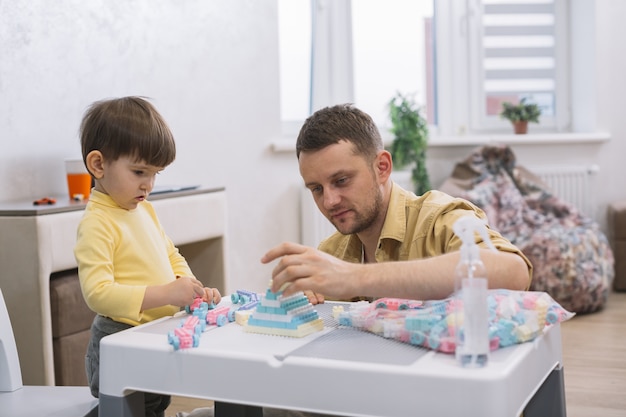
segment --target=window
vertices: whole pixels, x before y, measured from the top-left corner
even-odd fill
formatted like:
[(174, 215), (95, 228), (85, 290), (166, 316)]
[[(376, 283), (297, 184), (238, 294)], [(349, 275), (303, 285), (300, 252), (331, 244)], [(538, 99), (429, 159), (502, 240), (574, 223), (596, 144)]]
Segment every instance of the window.
[[(413, 95), (417, 103), (424, 107), (433, 103), (434, 81), (427, 76), (432, 75), (432, 49), (431, 24), (433, 13), (433, 5), (431, 1), (400, 0), (360, 0), (352, 2), (352, 37), (354, 76), (354, 101), (357, 106), (372, 116), (379, 126), (389, 126), (387, 103), (391, 100), (397, 91)], [(434, 112), (431, 106), (431, 123), (434, 122)]]
[(500, 126), (502, 122), (499, 117), (503, 102), (507, 101), (517, 103), (520, 99), (524, 98), (539, 105), (542, 110), (541, 124), (542, 128), (556, 128), (555, 116), (567, 99), (562, 93), (567, 89), (557, 83), (565, 79), (565, 74), (557, 72), (566, 60), (561, 58), (557, 67), (558, 52), (565, 50), (565, 31), (558, 31), (565, 24), (564, 13), (556, 14), (556, 0), (482, 0), (475, 3), (468, 11), (468, 45), (471, 75), (470, 82), (470, 98), (472, 105), (472, 129), (477, 130)]
[[(434, 94), (431, 24), (433, 12), (433, 1), (397, 0), (361, 0), (351, 2), (347, 0), (279, 0), (280, 53), (281, 67), (281, 111), (285, 133), (293, 135), (308, 115), (319, 108), (338, 103), (351, 102), (372, 116), (382, 129), (388, 124), (387, 104), (397, 92), (414, 95), (416, 102), (423, 106), (435, 102), (426, 98)], [(431, 104), (428, 111), (434, 118), (434, 108)], [(307, 38), (305, 33), (310, 27), (311, 35)]]
[[(569, 96), (567, 9), (565, 0), (384, 0), (279, 0), (282, 116), (286, 130), (291, 137), (310, 113), (324, 106), (351, 101), (372, 116), (384, 134), (388, 129), (387, 103), (397, 91), (413, 95), (425, 111), (433, 134), (451, 135), (510, 130), (508, 123), (499, 117), (501, 102), (526, 98), (542, 106), (541, 130), (559, 131), (568, 126)], [(298, 71), (297, 77), (289, 71)]]
[(301, 125), (303, 120), (310, 114), (311, 45), (311, 8), (309, 0), (279, 0), (278, 7), (280, 68), (281, 80), (281, 119), (284, 125), (283, 130), (291, 131)]

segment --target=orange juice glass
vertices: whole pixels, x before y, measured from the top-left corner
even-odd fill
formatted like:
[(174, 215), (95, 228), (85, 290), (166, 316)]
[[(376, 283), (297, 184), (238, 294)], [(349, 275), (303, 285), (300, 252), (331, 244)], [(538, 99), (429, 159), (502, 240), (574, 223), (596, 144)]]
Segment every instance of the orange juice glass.
[(82, 160), (79, 159), (75, 160), (65, 160), (68, 189), (70, 199), (79, 200), (85, 200), (89, 198), (92, 180)]

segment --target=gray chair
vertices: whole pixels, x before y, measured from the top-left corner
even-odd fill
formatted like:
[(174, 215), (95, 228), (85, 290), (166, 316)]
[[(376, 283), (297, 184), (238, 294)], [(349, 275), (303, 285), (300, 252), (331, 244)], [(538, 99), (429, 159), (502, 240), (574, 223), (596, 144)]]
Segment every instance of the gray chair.
[(97, 416), (98, 410), (98, 400), (92, 396), (88, 387), (84, 386), (23, 386), (20, 364), (12, 327), (4, 299), (0, 288), (0, 408), (2, 415), (17, 417), (45, 416), (58, 417), (86, 416), (91, 417)]

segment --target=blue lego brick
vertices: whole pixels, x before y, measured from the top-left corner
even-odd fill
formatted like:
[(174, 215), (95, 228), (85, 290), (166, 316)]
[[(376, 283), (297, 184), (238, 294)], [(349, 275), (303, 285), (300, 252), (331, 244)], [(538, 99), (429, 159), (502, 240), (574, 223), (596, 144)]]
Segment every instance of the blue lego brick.
[(256, 311), (259, 313), (263, 313), (281, 315), (285, 315), (287, 314), (287, 310), (283, 308), (277, 307), (273, 307), (261, 305), (259, 305)]

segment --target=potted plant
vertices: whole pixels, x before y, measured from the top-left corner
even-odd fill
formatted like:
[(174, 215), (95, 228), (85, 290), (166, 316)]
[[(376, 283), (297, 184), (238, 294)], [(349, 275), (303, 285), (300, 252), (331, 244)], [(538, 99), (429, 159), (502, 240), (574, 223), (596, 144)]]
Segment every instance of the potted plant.
[(527, 133), (528, 125), (529, 122), (538, 123), (541, 112), (541, 110), (536, 103), (527, 103), (526, 98), (522, 98), (518, 104), (513, 104), (509, 102), (505, 102), (502, 104), (503, 108), (500, 114), (501, 117), (510, 121), (514, 127), (515, 134), (523, 134)]
[(394, 136), (389, 150), (396, 167), (401, 169), (412, 164), (411, 178), (417, 195), (420, 195), (431, 189), (429, 177), (426, 167), (426, 155), (428, 135), (428, 126), (427, 121), (421, 114), (412, 97), (405, 96), (398, 92), (388, 103), (389, 113), (392, 125), (391, 132)]

